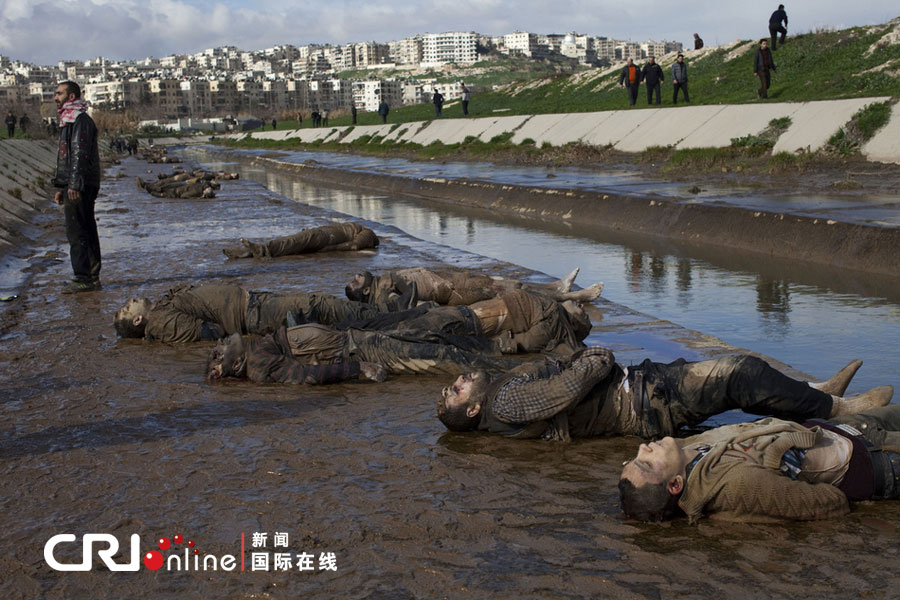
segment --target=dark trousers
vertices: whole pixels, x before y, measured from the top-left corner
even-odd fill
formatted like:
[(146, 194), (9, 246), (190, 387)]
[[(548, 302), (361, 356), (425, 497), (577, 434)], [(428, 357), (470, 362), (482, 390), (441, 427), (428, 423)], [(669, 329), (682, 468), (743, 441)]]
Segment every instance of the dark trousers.
[(349, 360), (359, 360), (381, 364), (391, 373), (454, 375), (480, 370), (492, 372), (506, 372), (518, 366), (520, 362), (500, 357), (491, 357), (478, 353), (470, 352), (451, 345), (424, 342), (413, 332), (395, 332), (385, 333), (370, 331), (349, 330), (348, 334)]
[(8, 137), (10, 138), (14, 136), (14, 134), (15, 126), (8, 126)]
[(771, 49), (773, 52), (776, 48), (776, 40), (780, 32), (781, 35), (781, 43), (784, 44), (786, 36), (787, 30), (779, 23), (770, 23), (769, 28), (771, 39)]
[(654, 104), (652, 99), (654, 92), (656, 97), (656, 104), (659, 105), (661, 104), (661, 86), (659, 82), (653, 84), (646, 84), (647, 94), (647, 98), (648, 104)]
[(86, 188), (81, 194), (81, 199), (75, 202), (68, 199), (67, 190), (62, 190), (65, 199), (64, 209), (67, 239), (70, 245), (70, 257), (76, 281), (88, 283), (98, 279), (101, 267), (101, 254), (97, 226), (94, 214), (95, 201), (99, 191), (99, 188)]
[(639, 83), (635, 82), (636, 83), (625, 83), (626, 90), (628, 95), (629, 103), (630, 106), (634, 106), (636, 104), (638, 93)]
[(468, 115), (468, 105), (469, 101), (466, 100), (462, 100), (464, 101), (461, 101), (463, 113), (464, 115)]
[(833, 403), (830, 395), (811, 387), (805, 382), (788, 377), (757, 357), (742, 355), (692, 363), (681, 360), (668, 364), (644, 362), (639, 367), (645, 374), (645, 383), (655, 383), (653, 394), (666, 408), (667, 415), (660, 415), (661, 435), (673, 435), (680, 427), (697, 425), (712, 416), (734, 409), (739, 409), (750, 414), (768, 416), (801, 422), (811, 418), (829, 418)]
[(382, 123), (384, 124), (386, 123), (387, 115), (383, 114), (381, 115)]
[(879, 450), (870, 454), (873, 468), (881, 472), (881, 478), (876, 472), (875, 481), (883, 484), (879, 490), (876, 485), (874, 499), (900, 499), (900, 450), (900, 405), (892, 404), (887, 406), (868, 410), (861, 413), (832, 418), (830, 423), (850, 425), (860, 431), (867, 442)]
[(285, 325), (288, 314), (293, 315), (296, 321), (301, 324), (305, 322), (333, 326), (349, 321), (355, 321), (374, 318), (382, 313), (377, 306), (348, 300), (328, 295), (303, 293), (291, 294), (283, 294), (264, 292), (252, 292), (248, 304), (246, 320), (247, 333), (264, 335), (272, 332)]
[(673, 95), (673, 104), (677, 104), (678, 93), (680, 88), (683, 92), (685, 102), (689, 102), (688, 82), (684, 81), (685, 82), (679, 82), (674, 84)]
[(440, 104), (436, 104), (434, 105), (435, 109), (435, 115), (439, 118), (442, 114), (442, 105)]
[(770, 86), (770, 70), (763, 68), (758, 74), (760, 83), (760, 87), (758, 91), (758, 96), (761, 98), (767, 98), (767, 91)]

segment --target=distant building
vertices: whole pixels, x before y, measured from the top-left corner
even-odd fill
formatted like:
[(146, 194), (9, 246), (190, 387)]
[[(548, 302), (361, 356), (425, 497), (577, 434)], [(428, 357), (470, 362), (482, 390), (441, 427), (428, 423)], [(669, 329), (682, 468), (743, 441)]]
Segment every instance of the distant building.
[(477, 61), (476, 46), (476, 34), (472, 32), (450, 32), (438, 34), (424, 34), (423, 39), (423, 53), (422, 66), (439, 66), (447, 64), (471, 64)]

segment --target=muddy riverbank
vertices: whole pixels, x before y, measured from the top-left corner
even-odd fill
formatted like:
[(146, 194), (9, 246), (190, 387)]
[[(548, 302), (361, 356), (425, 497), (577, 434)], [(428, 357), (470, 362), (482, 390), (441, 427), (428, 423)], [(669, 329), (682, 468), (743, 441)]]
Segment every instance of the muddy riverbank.
[[(105, 180), (97, 208), (104, 259), (102, 292), (64, 297), (57, 292), (70, 273), (60, 215), (52, 210), (38, 216), (37, 255), (29, 258), (29, 278), (18, 299), (4, 307), (0, 353), (2, 425), (0, 429), (0, 526), (6, 532), (0, 545), (0, 594), (5, 598), (138, 598), (142, 597), (279, 598), (716, 598), (893, 597), (898, 582), (892, 567), (900, 555), (898, 503), (862, 504), (848, 518), (819, 523), (756, 526), (719, 524), (648, 526), (622, 522), (614, 486), (622, 461), (634, 452), (636, 439), (591, 440), (565, 445), (447, 434), (433, 416), (433, 402), (445, 380), (401, 377), (381, 385), (357, 383), (323, 387), (259, 386), (237, 383), (211, 387), (201, 380), (207, 344), (178, 347), (117, 340), (111, 326), (112, 314), (129, 296), (158, 296), (174, 285), (199, 281), (232, 281), (259, 290), (307, 289), (339, 294), (347, 278), (362, 268), (378, 271), (416, 264), (472, 267), (492, 273), (539, 277), (514, 266), (415, 239), (396, 229), (370, 222), (384, 241), (376, 253), (332, 254), (265, 261), (226, 261), (220, 249), (242, 237), (276, 237), (341, 216), (288, 200), (249, 181), (226, 182), (215, 200), (166, 200), (137, 192), (132, 177), (165, 168), (127, 160)], [(206, 556), (241, 555), (241, 533), (246, 539), (247, 571), (156, 571), (63, 573), (50, 570), (43, 557), (44, 542), (57, 533), (113, 533), (124, 546), (132, 532), (140, 535), (142, 552), (155, 548), (156, 539), (181, 534)], [(615, 337), (622, 360), (683, 355), (693, 359), (731, 350), (714, 339), (601, 300), (594, 309), (594, 341)], [(287, 552), (293, 560), (289, 571), (251, 571), (252, 533), (268, 533), (264, 554)], [(305, 552), (315, 556), (313, 571), (299, 571), (296, 558)], [(318, 568), (322, 553), (335, 553), (336, 572)], [(81, 546), (71, 546), (57, 555), (77, 562)], [(287, 547), (273, 547), (276, 532), (288, 533)]]

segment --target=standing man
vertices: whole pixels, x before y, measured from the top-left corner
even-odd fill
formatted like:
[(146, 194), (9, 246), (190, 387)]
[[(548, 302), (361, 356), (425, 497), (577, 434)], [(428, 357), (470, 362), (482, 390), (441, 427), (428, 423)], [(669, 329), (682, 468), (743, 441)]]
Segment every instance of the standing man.
[(19, 126), (24, 136), (27, 131), (27, 127), (30, 123), (30, 120), (27, 114), (23, 114), (19, 119)]
[(462, 108), (464, 116), (468, 116), (468, 107), (470, 95), (470, 91), (463, 82), (461, 93), (462, 91), (461, 102)]
[(272, 121), (272, 129), (273, 131), (276, 130), (277, 125), (277, 121), (276, 118), (273, 118)]
[(352, 124), (355, 125), (357, 124), (357, 109), (354, 102), (353, 104), (352, 102), (350, 108)]
[(381, 118), (383, 124), (385, 124), (387, 117), (389, 113), (389, 105), (382, 96), (381, 102), (380, 102), (378, 107), (378, 111), (377, 111)]
[(8, 138), (12, 138), (14, 136), (15, 128), (17, 120), (10, 109), (4, 123), (7, 125), (8, 134)]
[(772, 44), (771, 49), (773, 52), (777, 48), (776, 44), (777, 34), (781, 33), (781, 43), (784, 45), (787, 31), (788, 18), (783, 4), (780, 4), (777, 10), (772, 13), (769, 22), (769, 30)]
[(442, 114), (442, 107), (444, 100), (443, 96), (435, 87), (433, 94), (432, 99), (435, 109), (435, 116), (439, 118)]
[(641, 79), (641, 73), (637, 66), (633, 64), (633, 60), (629, 58), (626, 65), (621, 71), (619, 81), (619, 86), (627, 88), (628, 97), (630, 106), (634, 106), (636, 102), (639, 87)]
[(683, 92), (685, 102), (689, 103), (688, 82), (687, 66), (684, 62), (683, 54), (678, 54), (676, 62), (672, 65), (672, 75), (674, 88), (673, 93), (673, 104), (677, 104), (678, 92), (680, 88)]
[(664, 75), (662, 69), (655, 61), (655, 57), (650, 55), (648, 64), (644, 66), (641, 76), (641, 80), (644, 81), (647, 92), (648, 105), (653, 104), (652, 97), (655, 92), (657, 106), (661, 104), (661, 85), (664, 81)]
[(54, 201), (64, 207), (66, 232), (70, 247), (70, 256), (74, 274), (74, 280), (63, 289), (63, 293), (89, 292), (100, 288), (101, 254), (96, 222), (94, 215), (94, 204), (100, 187), (100, 164), (96, 125), (87, 113), (87, 104), (81, 97), (80, 87), (75, 82), (67, 81), (59, 84), (55, 93), (60, 125), (56, 175), (53, 180), (56, 191)]
[(760, 40), (760, 46), (756, 54), (754, 62), (754, 75), (758, 77), (760, 82), (760, 86), (757, 93), (759, 99), (763, 99), (767, 98), (767, 91), (770, 86), (770, 71), (777, 71), (772, 54), (767, 45), (767, 40), (764, 38)]
[(697, 50), (702, 49), (704, 45), (703, 39), (699, 37), (698, 33), (694, 33), (693, 35), (694, 41), (694, 49)]

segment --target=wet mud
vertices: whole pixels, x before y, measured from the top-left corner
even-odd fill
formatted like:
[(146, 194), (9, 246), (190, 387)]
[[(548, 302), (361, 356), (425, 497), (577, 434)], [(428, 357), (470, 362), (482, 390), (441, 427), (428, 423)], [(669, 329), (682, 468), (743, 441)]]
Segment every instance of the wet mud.
[[(121, 168), (129, 177), (106, 179), (96, 208), (104, 256), (103, 291), (70, 297), (58, 293), (70, 274), (61, 215), (51, 210), (39, 218), (41, 247), (18, 299), (3, 308), (0, 351), (2, 425), (0, 429), (0, 528), (0, 595), (4, 598), (370, 598), (715, 598), (896, 598), (900, 516), (899, 503), (863, 503), (848, 517), (828, 522), (767, 525), (700, 524), (636, 525), (620, 519), (615, 485), (622, 462), (635, 452), (635, 439), (588, 440), (566, 445), (446, 433), (434, 416), (434, 401), (445, 380), (431, 377), (397, 377), (384, 384), (353, 383), (331, 386), (261, 386), (238, 382), (209, 387), (201, 378), (208, 345), (169, 346), (117, 339), (111, 325), (113, 312), (131, 296), (157, 297), (175, 284), (229, 280), (257, 290), (301, 289), (339, 294), (345, 281), (361, 268), (377, 271), (401, 266), (451, 264), (499, 274), (528, 275), (515, 267), (417, 240), (373, 223), (383, 242), (376, 253), (329, 254), (264, 261), (226, 261), (220, 249), (242, 237), (275, 237), (336, 218), (334, 213), (287, 201), (249, 181), (226, 182), (214, 200), (168, 200), (137, 192), (132, 177), (165, 168), (127, 160)], [(240, 555), (241, 533), (247, 534), (247, 570), (109, 572), (96, 561), (93, 572), (63, 573), (50, 569), (43, 559), (44, 542), (57, 533), (113, 533), (124, 546), (131, 533), (139, 534), (145, 553), (159, 537), (181, 534), (206, 555)], [(687, 351), (689, 359), (724, 351), (720, 343), (666, 324), (649, 327), (653, 319), (601, 301), (592, 316), (609, 333), (633, 328), (673, 342), (657, 352)], [(289, 533), (288, 552), (296, 557), (291, 571), (250, 571), (251, 533), (267, 531), (270, 555), (275, 532)], [(296, 554), (335, 553), (337, 570), (298, 571)], [(80, 545), (59, 550), (57, 558), (78, 561)], [(116, 559), (129, 560), (127, 548)]]

